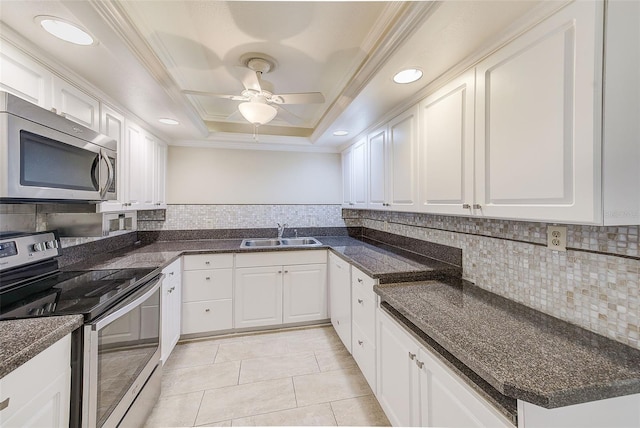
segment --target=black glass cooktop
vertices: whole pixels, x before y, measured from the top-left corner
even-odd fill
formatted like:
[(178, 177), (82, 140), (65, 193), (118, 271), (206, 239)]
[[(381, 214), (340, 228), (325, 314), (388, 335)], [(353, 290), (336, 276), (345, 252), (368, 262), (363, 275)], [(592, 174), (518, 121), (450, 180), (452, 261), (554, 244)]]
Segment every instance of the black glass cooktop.
[(26, 318), (45, 316), (80, 314), (84, 316), (86, 321), (96, 318), (136, 289), (153, 278), (158, 274), (157, 269), (151, 268), (137, 268), (133, 269), (83, 271), (79, 272), (58, 272), (4, 291), (0, 295), (0, 320)]

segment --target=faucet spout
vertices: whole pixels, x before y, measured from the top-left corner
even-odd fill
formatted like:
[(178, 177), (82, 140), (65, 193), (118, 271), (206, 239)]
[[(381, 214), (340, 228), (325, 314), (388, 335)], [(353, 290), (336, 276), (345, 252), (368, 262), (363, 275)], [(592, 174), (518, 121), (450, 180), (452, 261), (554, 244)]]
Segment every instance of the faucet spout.
[(278, 238), (282, 238), (286, 227), (288, 226), (286, 225), (288, 224), (284, 223), (282, 225), (279, 223), (277, 223), (277, 228)]

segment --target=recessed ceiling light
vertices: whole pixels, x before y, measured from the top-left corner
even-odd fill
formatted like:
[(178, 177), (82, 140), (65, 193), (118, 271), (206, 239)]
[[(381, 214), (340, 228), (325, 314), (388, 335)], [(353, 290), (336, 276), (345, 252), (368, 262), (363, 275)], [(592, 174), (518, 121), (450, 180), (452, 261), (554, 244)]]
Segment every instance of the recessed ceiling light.
[(160, 122), (164, 124), (171, 125), (178, 125), (179, 123), (177, 120), (168, 118), (160, 118), (159, 121)]
[(345, 136), (349, 134), (349, 132), (345, 130), (336, 130), (338, 131), (334, 131), (333, 134), (335, 136)]
[(87, 33), (87, 32), (76, 25), (59, 18), (51, 16), (36, 16), (35, 19), (47, 32), (62, 40), (79, 45), (85, 46), (94, 44), (94, 40), (92, 36)]
[(395, 83), (403, 84), (410, 83), (414, 82), (418, 80), (422, 77), (423, 73), (420, 69), (414, 68), (409, 68), (396, 73), (393, 79)]

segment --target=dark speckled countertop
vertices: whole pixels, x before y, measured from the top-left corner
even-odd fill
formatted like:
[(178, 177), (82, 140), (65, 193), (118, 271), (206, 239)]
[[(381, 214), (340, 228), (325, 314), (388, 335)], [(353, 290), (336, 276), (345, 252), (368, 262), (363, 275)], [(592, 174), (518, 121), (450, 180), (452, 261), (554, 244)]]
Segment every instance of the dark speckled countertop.
[(56, 342), (82, 325), (83, 319), (82, 314), (66, 316), (0, 321), (0, 379), (11, 372)]
[(461, 267), (399, 249), (392, 251), (345, 235), (335, 237), (316, 237), (324, 245), (320, 247), (289, 247), (240, 249), (241, 239), (227, 239), (158, 241), (147, 245), (126, 248), (83, 262), (65, 267), (65, 270), (110, 269), (145, 267), (162, 267), (184, 254), (244, 252), (313, 250), (320, 248), (330, 248), (338, 255), (381, 283), (433, 279), (448, 276), (461, 277)]
[(640, 392), (640, 351), (491, 293), (463, 280), (454, 280), (449, 282), (431, 281), (378, 285), (375, 290), (400, 316), (396, 315), (409, 329), (426, 335), (426, 339), (445, 349), (445, 358), (467, 367), (502, 394), (547, 408), (553, 408)]

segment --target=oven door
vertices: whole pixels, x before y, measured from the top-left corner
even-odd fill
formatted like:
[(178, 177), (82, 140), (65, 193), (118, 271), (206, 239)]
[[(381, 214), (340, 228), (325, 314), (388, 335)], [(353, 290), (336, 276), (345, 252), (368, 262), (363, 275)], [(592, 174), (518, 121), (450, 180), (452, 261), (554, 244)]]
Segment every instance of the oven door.
[(117, 155), (116, 151), (7, 113), (0, 113), (1, 117), (3, 143), (2, 153), (8, 162), (0, 167), (6, 186), (0, 186), (0, 198), (52, 200), (72, 200), (95, 201), (116, 199), (115, 171)]
[[(110, 311), (84, 327), (84, 344), (82, 418), (82, 427), (114, 427), (118, 425), (129, 408), (140, 393), (146, 382), (160, 361), (160, 328), (161, 310), (159, 290), (163, 274), (146, 284)], [(159, 385), (150, 382), (148, 386), (158, 388), (155, 397), (159, 394)], [(149, 390), (144, 395), (149, 396)]]

